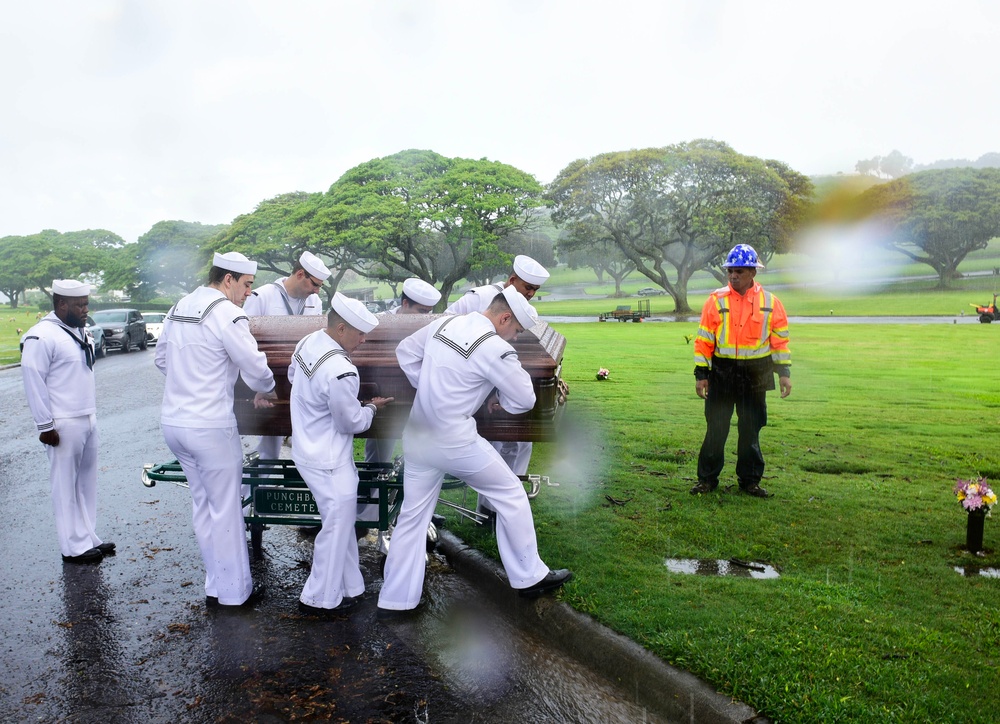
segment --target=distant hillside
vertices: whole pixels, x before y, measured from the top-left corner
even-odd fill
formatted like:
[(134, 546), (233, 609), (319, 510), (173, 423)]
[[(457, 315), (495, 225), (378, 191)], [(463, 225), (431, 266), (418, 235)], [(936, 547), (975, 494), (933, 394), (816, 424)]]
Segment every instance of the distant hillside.
[(1000, 153), (996, 152), (991, 152), (981, 155), (976, 161), (971, 161), (967, 159), (943, 159), (924, 165), (916, 164), (912, 169), (913, 172), (935, 169), (962, 168), (972, 168), (976, 169), (987, 168), (996, 168), (1000, 167)]

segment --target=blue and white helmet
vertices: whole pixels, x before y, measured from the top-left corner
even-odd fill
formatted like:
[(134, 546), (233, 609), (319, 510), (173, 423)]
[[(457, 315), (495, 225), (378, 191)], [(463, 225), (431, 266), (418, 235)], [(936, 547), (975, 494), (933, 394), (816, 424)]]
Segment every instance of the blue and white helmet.
[(758, 255), (754, 248), (747, 244), (737, 244), (728, 254), (722, 268), (764, 268), (764, 266), (759, 260)]

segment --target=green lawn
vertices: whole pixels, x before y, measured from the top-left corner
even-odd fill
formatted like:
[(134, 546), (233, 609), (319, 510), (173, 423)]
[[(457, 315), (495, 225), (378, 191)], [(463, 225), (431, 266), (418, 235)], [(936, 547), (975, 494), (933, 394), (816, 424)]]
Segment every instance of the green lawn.
[[(537, 445), (531, 471), (549, 474), (559, 487), (545, 487), (533, 504), (543, 558), (555, 567), (570, 566), (577, 574), (562, 595), (565, 601), (779, 721), (996, 721), (991, 702), (1000, 673), (1000, 579), (959, 576), (953, 566), (1000, 566), (1000, 522), (986, 520), (986, 557), (975, 559), (963, 551), (966, 516), (951, 491), (955, 478), (983, 474), (1000, 485), (1000, 382), (993, 372), (1000, 343), (998, 325), (799, 325), (792, 328), (793, 392), (785, 401), (769, 395), (769, 425), (761, 435), (768, 468), (763, 484), (775, 497), (764, 501), (725, 491), (697, 497), (689, 495), (704, 427), (702, 403), (695, 397), (689, 323), (621, 324), (556, 324), (567, 339), (563, 373), (571, 388), (570, 409), (560, 443)], [(780, 580), (755, 580), (681, 575), (666, 571), (665, 558), (752, 559), (779, 567)], [(457, 534), (492, 553), (493, 539), (456, 520)], [(734, 485), (735, 430), (728, 446), (732, 456), (721, 486)], [(608, 382), (594, 380), (601, 365), (612, 371)]]
[[(595, 323), (554, 325), (568, 338), (562, 374), (572, 389), (560, 443), (537, 445), (532, 470), (550, 475), (559, 486), (545, 487), (533, 504), (542, 555), (552, 566), (570, 566), (578, 574), (562, 595), (567, 602), (778, 721), (995, 721), (991, 701), (1000, 675), (1000, 579), (960, 576), (954, 566), (1000, 566), (1000, 521), (986, 520), (986, 557), (974, 559), (963, 551), (965, 516), (950, 490), (955, 478), (983, 474), (1000, 485), (1000, 384), (996, 372), (1000, 324), (868, 325), (792, 325), (793, 393), (786, 401), (770, 396), (770, 423), (761, 436), (769, 467), (763, 483), (776, 497), (762, 501), (724, 491), (696, 498), (688, 494), (704, 429), (702, 406), (694, 394), (692, 348), (685, 339), (696, 327), (694, 322), (631, 324)], [(957, 282), (955, 291), (930, 291), (910, 282), (875, 294), (835, 298), (794, 288), (779, 292), (791, 314), (926, 314), (954, 315), (969, 303), (989, 300), (994, 279), (987, 277)], [(667, 557), (756, 560), (777, 566), (782, 577), (770, 581), (687, 576), (666, 571)], [(17, 333), (33, 324), (36, 311), (6, 311), (0, 319), (0, 356), (16, 361)], [(614, 299), (538, 303), (543, 314), (594, 316), (615, 306)], [(491, 553), (494, 542), (480, 531), (453, 520), (458, 534)], [(612, 371), (605, 383), (593, 378), (602, 365)], [(723, 485), (736, 483), (730, 465)], [(667, 298), (652, 298), (654, 312)]]

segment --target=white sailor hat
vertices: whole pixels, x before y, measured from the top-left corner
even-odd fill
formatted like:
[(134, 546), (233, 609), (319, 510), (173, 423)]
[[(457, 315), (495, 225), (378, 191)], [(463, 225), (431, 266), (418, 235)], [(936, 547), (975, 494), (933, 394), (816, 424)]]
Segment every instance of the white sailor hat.
[(52, 290), (53, 294), (69, 297), (79, 297), (88, 296), (90, 292), (90, 286), (89, 284), (70, 279), (52, 281)]
[(433, 306), (437, 304), (441, 297), (441, 293), (430, 284), (423, 280), (418, 278), (407, 278), (403, 284), (403, 293), (409, 299), (418, 304), (429, 306)]
[(223, 254), (215, 253), (213, 260), (213, 266), (218, 267), (227, 271), (242, 275), (243, 274), (256, 275), (257, 269), (257, 263), (250, 260), (242, 254), (234, 251)]
[(546, 269), (540, 264), (532, 258), (525, 255), (517, 255), (514, 260), (513, 265), (513, 269), (516, 276), (529, 284), (541, 286), (550, 276)]
[(538, 320), (537, 313), (524, 296), (512, 285), (508, 285), (503, 289), (503, 294), (518, 322), (525, 329), (529, 329), (537, 324)]
[(299, 263), (307, 273), (320, 281), (325, 281), (332, 273), (321, 260), (315, 255), (308, 251), (304, 251), (299, 258)]
[(332, 304), (333, 310), (348, 324), (366, 334), (372, 331), (378, 324), (378, 320), (366, 307), (363, 303), (358, 300), (347, 297), (339, 292), (335, 292)]

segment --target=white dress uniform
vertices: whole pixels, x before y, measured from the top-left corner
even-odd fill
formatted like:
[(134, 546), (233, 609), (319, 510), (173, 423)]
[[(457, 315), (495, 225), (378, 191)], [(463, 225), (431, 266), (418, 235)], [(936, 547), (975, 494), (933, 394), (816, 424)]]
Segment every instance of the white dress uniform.
[(96, 384), (92, 365), (94, 358), (94, 340), (87, 331), (66, 326), (52, 311), (23, 335), (21, 367), (28, 405), (39, 433), (54, 429), (60, 434), (58, 446), (44, 445), (50, 464), (50, 482), (57, 535), (62, 556), (70, 557), (79, 555), (103, 543), (96, 533), (97, 497), (97, 454), (99, 443), (96, 421)]
[(530, 375), (523, 369), (512, 346), (497, 335), (491, 320), (476, 312), (432, 323), (401, 341), (395, 352), (401, 368), (417, 393), (403, 437), (405, 468), (403, 505), (392, 535), (378, 607), (405, 611), (419, 605), (425, 570), (425, 537), (446, 472), (462, 479), (497, 510), (497, 541), (502, 563), (513, 588), (526, 588), (542, 580), (550, 571), (539, 557), (532, 513), (525, 489), (493, 447), (478, 434), (474, 415), (495, 387), (504, 410), (517, 414), (530, 410), (536, 401)]
[(233, 406), (234, 385), (239, 374), (253, 391), (268, 392), (274, 389), (273, 375), (249, 330), (247, 316), (220, 291), (204, 285), (179, 301), (167, 316), (156, 350), (155, 364), (166, 376), (160, 421), (168, 447), (178, 459), (190, 486), (193, 510), (193, 525), (206, 569), (205, 593), (225, 605), (240, 605), (253, 591), (240, 497), (243, 457)]
[(375, 405), (361, 405), (358, 399), (360, 379), (356, 368), (340, 345), (329, 336), (324, 329), (309, 334), (297, 344), (287, 375), (292, 385), (290, 409), (292, 428), (292, 457), (300, 474), (312, 493), (320, 512), (322, 525), (315, 539), (312, 567), (300, 597), (302, 603), (317, 608), (330, 609), (338, 607), (344, 598), (362, 595), (365, 587), (359, 564), (359, 556), (354, 524), (359, 478), (353, 455), (354, 435), (369, 429), (375, 414)]
[(284, 316), (317, 315), (322, 314), (322, 303), (319, 295), (314, 293), (303, 299), (296, 299), (288, 295), (284, 285), (288, 277), (284, 277), (255, 289), (244, 304), (243, 311), (249, 316), (265, 316), (269, 315)]
[[(322, 305), (319, 295), (314, 293), (303, 299), (296, 299), (288, 295), (284, 285), (287, 276), (254, 291), (244, 304), (243, 311), (249, 316), (313, 316), (322, 314)], [(257, 451), (261, 459), (280, 459), (283, 436), (261, 436), (258, 444)]]
[[(472, 289), (449, 306), (445, 312), (449, 314), (465, 314), (472, 311), (484, 312), (496, 295), (502, 293), (504, 286), (501, 282)], [(511, 469), (517, 475), (526, 475), (528, 469), (534, 445), (528, 441), (498, 441), (491, 443)]]

